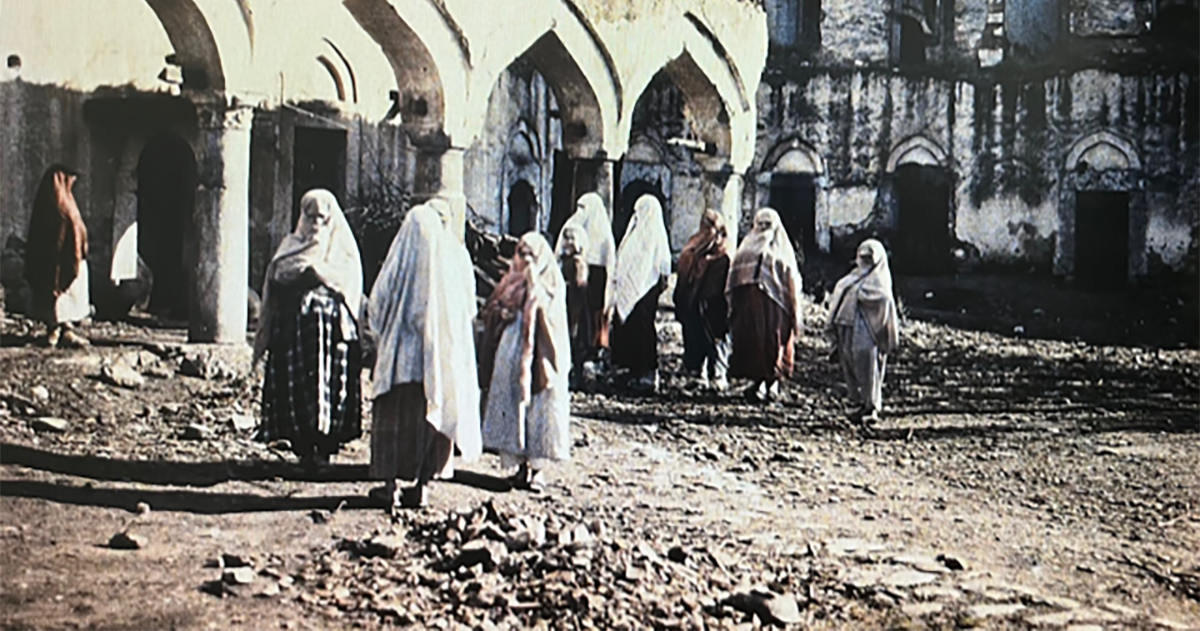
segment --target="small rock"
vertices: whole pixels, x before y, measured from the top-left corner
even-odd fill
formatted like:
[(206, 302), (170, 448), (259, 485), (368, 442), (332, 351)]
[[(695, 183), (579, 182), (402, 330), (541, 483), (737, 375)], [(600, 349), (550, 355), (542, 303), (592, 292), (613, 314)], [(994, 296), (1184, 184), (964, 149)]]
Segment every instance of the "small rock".
[(1025, 605), (1014, 603), (1005, 603), (1003, 604), (977, 604), (970, 607), (969, 610), (970, 615), (976, 618), (1005, 617), (1012, 615), (1024, 609)]
[(238, 555), (226, 553), (222, 553), (219, 560), (219, 567), (228, 568), (233, 568), (250, 567), (252, 564), (246, 559)]
[(1179, 630), (1195, 629), (1189, 625), (1165, 618), (1161, 617), (1158, 617), (1151, 620), (1152, 623), (1158, 627), (1174, 631)]
[(31, 422), (31, 427), (35, 432), (62, 433), (67, 431), (70, 427), (69, 422), (63, 419), (54, 417), (38, 417)]
[(332, 513), (326, 510), (318, 509), (314, 509), (308, 514), (313, 523), (319, 525), (326, 524), (332, 519)]
[(404, 547), (404, 540), (401, 536), (388, 534), (376, 536), (364, 542), (359, 546), (358, 553), (362, 556), (366, 557), (395, 558), (397, 554)]
[(1029, 625), (1036, 628), (1057, 627), (1065, 626), (1075, 619), (1075, 611), (1062, 611), (1058, 612), (1034, 615), (1027, 618), (1026, 621)]
[(142, 536), (125, 532), (120, 532), (113, 535), (108, 542), (108, 547), (112, 549), (125, 550), (136, 550), (144, 548), (147, 543), (146, 539)]
[(122, 362), (115, 363), (106, 365), (101, 368), (101, 378), (108, 383), (122, 388), (133, 389), (139, 388), (145, 384), (145, 378), (133, 368)]
[(264, 598), (271, 598), (277, 596), (281, 593), (281, 589), (278, 583), (270, 582), (264, 588), (255, 594), (255, 597)]
[(947, 568), (954, 571), (960, 571), (965, 570), (965, 566), (962, 561), (955, 557), (944, 554), (938, 554), (936, 560), (941, 563)]
[(40, 401), (48, 401), (50, 394), (49, 390), (44, 386), (39, 385), (31, 388), (30, 393), (34, 398)]
[(685, 563), (688, 557), (688, 553), (680, 546), (676, 545), (671, 547), (668, 551), (667, 557), (670, 560), (677, 563)]
[(223, 582), (230, 585), (247, 585), (253, 583), (256, 578), (256, 573), (254, 569), (250, 567), (238, 567), (227, 569), (223, 572), (222, 577)]
[(257, 419), (253, 415), (239, 414), (235, 414), (229, 418), (228, 423), (232, 425), (236, 431), (247, 431), (255, 429), (258, 425)]
[(765, 622), (776, 624), (789, 624), (798, 622), (802, 619), (800, 614), (798, 605), (794, 597), (790, 595), (782, 595), (759, 591), (752, 591), (732, 595), (724, 600), (723, 603), (739, 611), (756, 615)]
[(182, 438), (188, 440), (201, 440), (209, 437), (212, 432), (208, 427), (200, 424), (189, 424), (183, 429)]
[(905, 603), (901, 608), (902, 613), (913, 618), (917, 618), (940, 613), (944, 608), (943, 604), (935, 602), (924, 602), (920, 603)]
[(937, 575), (931, 573), (914, 570), (903, 570), (889, 575), (883, 579), (882, 584), (893, 587), (912, 587), (929, 583), (937, 580)]
[(135, 507), (135, 511), (139, 516), (149, 514), (151, 511), (151, 507), (148, 503), (144, 502), (138, 502)]

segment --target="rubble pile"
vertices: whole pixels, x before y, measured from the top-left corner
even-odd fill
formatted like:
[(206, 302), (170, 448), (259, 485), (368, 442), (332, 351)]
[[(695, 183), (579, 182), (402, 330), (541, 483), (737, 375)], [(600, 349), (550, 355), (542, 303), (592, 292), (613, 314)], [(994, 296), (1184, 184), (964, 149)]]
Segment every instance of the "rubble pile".
[(838, 608), (809, 608), (845, 587), (805, 559), (776, 560), (779, 568), (766, 570), (716, 545), (711, 537), (703, 541), (657, 540), (650, 533), (634, 538), (610, 531), (603, 520), (569, 513), (517, 514), (501, 509), (490, 499), (471, 509), (414, 518), (409, 526), (359, 539), (338, 539), (334, 545), (314, 554), (307, 566), (279, 582), (284, 594), (332, 617), (368, 618), (373, 622), (450, 629), (455, 623), (477, 628), (528, 628), (547, 623), (550, 627), (700, 629), (753, 623), (783, 625), (837, 614)]

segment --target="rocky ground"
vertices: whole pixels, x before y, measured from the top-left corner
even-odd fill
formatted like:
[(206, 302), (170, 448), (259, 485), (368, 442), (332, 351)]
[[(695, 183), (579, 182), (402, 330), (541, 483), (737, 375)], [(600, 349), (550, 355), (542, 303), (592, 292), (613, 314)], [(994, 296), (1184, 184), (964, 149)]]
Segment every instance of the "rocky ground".
[[(772, 624), (801, 628), (1200, 629), (1200, 364), (1194, 296), (1040, 293), (1005, 278), (982, 284), (900, 281), (907, 316), (903, 348), (889, 364), (885, 419), (872, 433), (846, 423), (837, 374), (818, 335), (805, 336), (797, 352), (797, 373), (779, 402), (762, 404), (700, 389), (679, 370), (679, 333), (665, 308), (660, 314), (661, 347), (667, 353), (662, 393), (643, 397), (603, 381), (574, 396), (574, 458), (554, 470), (547, 493), (509, 491), (494, 455), (433, 486), (431, 507), (390, 517), (367, 498), (366, 442), (354, 441), (326, 470), (305, 473), (291, 456), (254, 441), (258, 385), (245, 374), (245, 352), (187, 345), (181, 330), (99, 322), (86, 329), (97, 345), (86, 351), (48, 350), (37, 345), (38, 326), (14, 316), (6, 319), (0, 362), (0, 628), (564, 628), (747, 629)], [(816, 330), (823, 312), (811, 306), (807, 324)]]

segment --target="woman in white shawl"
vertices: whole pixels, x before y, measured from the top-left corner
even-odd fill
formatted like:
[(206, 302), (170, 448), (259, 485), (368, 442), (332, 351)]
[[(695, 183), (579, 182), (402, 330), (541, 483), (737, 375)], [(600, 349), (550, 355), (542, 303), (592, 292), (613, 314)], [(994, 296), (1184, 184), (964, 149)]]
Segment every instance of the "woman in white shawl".
[[(560, 232), (554, 253), (561, 259), (571, 255), (566, 251), (573, 247), (581, 252), (587, 265), (586, 276), (586, 313), (590, 314), (591, 321), (584, 326), (573, 327), (590, 335), (584, 350), (587, 356), (574, 358), (577, 364), (598, 358), (601, 349), (609, 346), (609, 329), (608, 322), (612, 307), (614, 274), (617, 258), (617, 250), (608, 213), (601, 196), (595, 192), (582, 195), (578, 200), (575, 213), (566, 221)], [(565, 235), (574, 235), (573, 239), (565, 239)]]
[(867, 239), (857, 249), (855, 269), (838, 281), (831, 296), (831, 309), (826, 326), (827, 331), (834, 337), (838, 358), (843, 370), (851, 400), (859, 405), (856, 414), (864, 425), (876, 422), (882, 407), (882, 385), (885, 372), (887, 355), (899, 347), (899, 331), (896, 306), (886, 251), (881, 243), (874, 239)]
[(644, 195), (635, 202), (633, 217), (618, 249), (615, 274), (613, 327), (611, 340), (613, 361), (615, 365), (629, 369), (636, 379), (635, 386), (641, 389), (656, 391), (658, 387), (656, 316), (658, 299), (671, 272), (671, 255), (660, 202), (654, 195)]
[(324, 463), (345, 443), (361, 435), (361, 347), (357, 320), (362, 298), (362, 271), (357, 242), (334, 196), (328, 190), (316, 189), (308, 191), (301, 199), (301, 213), (295, 231), (284, 239), (267, 268), (263, 291), (263, 310), (254, 344), (254, 362), (268, 354), (262, 394), (264, 422), (259, 436), (267, 441), (289, 439), (292, 449), (306, 465)]
[(802, 282), (792, 245), (777, 213), (773, 209), (763, 208), (756, 213), (752, 230), (739, 247), (730, 269), (726, 287), (726, 293), (730, 308), (730, 325), (733, 348), (730, 360), (730, 376), (749, 378), (754, 382), (745, 394), (750, 399), (767, 400), (778, 396), (778, 381), (791, 375), (793, 365), (794, 343), (801, 330), (802, 317), (801, 304)]
[(537, 232), (529, 232), (521, 238), (511, 267), (499, 283), (480, 314), (484, 329), (480, 360), (480, 376), (487, 393), (482, 433), (484, 446), (499, 452), (503, 468), (519, 467), (513, 481), (515, 487), (540, 490), (544, 483), (540, 473), (550, 462), (568, 460), (570, 451), (568, 378), (570, 367), (570, 352), (564, 282), (548, 242)]
[[(464, 461), (476, 460), (480, 453), (479, 393), (475, 362), (473, 320), (475, 312), (473, 284), (463, 282), (462, 260), (467, 253), (451, 232), (452, 216), (441, 216), (431, 204), (412, 207), (394, 239), (370, 296), (369, 325), (377, 340), (377, 356), (373, 376), (373, 412), (370, 477), (385, 480), (385, 494), (394, 506), (418, 507), (424, 503), (426, 484), (435, 477), (447, 477), (453, 474), (452, 453), (456, 444)], [(396, 480), (414, 481), (414, 485), (400, 491)]]

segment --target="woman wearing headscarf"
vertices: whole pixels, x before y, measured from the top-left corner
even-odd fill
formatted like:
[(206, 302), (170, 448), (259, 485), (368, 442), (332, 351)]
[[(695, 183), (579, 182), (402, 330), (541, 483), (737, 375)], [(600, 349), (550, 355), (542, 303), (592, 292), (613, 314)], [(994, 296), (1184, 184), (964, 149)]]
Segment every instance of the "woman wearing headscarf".
[(582, 252), (587, 265), (586, 288), (587, 311), (591, 320), (586, 327), (587, 334), (591, 336), (585, 348), (586, 354), (573, 360), (580, 365), (584, 360), (597, 358), (601, 348), (609, 348), (609, 318), (612, 310), (614, 275), (617, 258), (617, 249), (613, 235), (610, 218), (601, 196), (595, 192), (582, 195), (578, 201), (575, 213), (566, 221), (560, 233), (555, 252), (560, 258), (564, 256), (564, 235), (570, 233), (575, 235), (575, 244)]
[(570, 454), (568, 377), (570, 365), (564, 282), (549, 243), (537, 232), (529, 232), (520, 239), (512, 265), (480, 313), (484, 331), (480, 360), (480, 379), (487, 393), (482, 431), (484, 446), (499, 451), (503, 468), (519, 467), (512, 481), (519, 488), (542, 489), (541, 471), (551, 462), (566, 460)]
[(733, 346), (730, 367), (730, 376), (750, 378), (755, 383), (745, 392), (748, 397), (765, 401), (778, 396), (778, 380), (790, 376), (793, 364), (793, 346), (802, 324), (801, 298), (802, 282), (792, 245), (776, 211), (764, 207), (756, 213), (752, 230), (739, 247), (732, 264), (725, 291), (731, 308), (730, 320)]
[(582, 369), (595, 343), (593, 332), (595, 328), (595, 318), (589, 307), (588, 294), (589, 266), (586, 259), (589, 243), (587, 235), (578, 226), (564, 226), (559, 238), (558, 252), (559, 264), (566, 289), (567, 324), (570, 342), (571, 358), (575, 375)]
[[(412, 207), (394, 238), (373, 288), (369, 306), (369, 323), (377, 344), (373, 391), (370, 476), (385, 481), (385, 493), (392, 506), (418, 507), (424, 503), (427, 483), (435, 477), (447, 477), (453, 474), (452, 452), (457, 445), (463, 460), (470, 463), (480, 455), (480, 412), (473, 325), (475, 307), (473, 283), (464, 282), (463, 258), (469, 266), (469, 256), (453, 234), (454, 219), (448, 211), (442, 216), (432, 204)], [(400, 490), (398, 480), (413, 481), (414, 485)]]
[(295, 230), (282, 241), (268, 266), (263, 289), (263, 309), (254, 343), (254, 362), (267, 355), (262, 395), (263, 423), (260, 434), (267, 442), (286, 438), (304, 465), (324, 464), (343, 444), (361, 436), (361, 345), (357, 319), (362, 303), (362, 270), (357, 242), (333, 194), (320, 188), (306, 192), (300, 203), (300, 216)]
[(88, 250), (87, 230), (71, 190), (79, 174), (64, 166), (56, 164), (47, 169), (40, 182), (31, 214), (25, 256), (25, 275), (32, 293), (32, 315), (48, 323), (48, 346), (86, 347), (89, 342), (74, 330), (74, 324), (89, 317), (91, 313), (87, 258)]
[(857, 249), (855, 269), (838, 281), (831, 296), (831, 309), (825, 329), (834, 337), (838, 358), (843, 370), (851, 400), (859, 405), (857, 415), (864, 424), (876, 422), (882, 406), (882, 385), (885, 372), (887, 355), (899, 346), (899, 331), (896, 306), (886, 252), (882, 244), (874, 239), (867, 239)]
[(659, 200), (654, 195), (644, 195), (635, 202), (633, 217), (618, 249), (615, 273), (613, 326), (611, 336), (612, 358), (615, 365), (629, 369), (640, 389), (657, 390), (658, 384), (657, 363), (657, 336), (655, 326), (658, 299), (671, 272), (671, 254)]
[(724, 292), (731, 262), (726, 243), (727, 234), (723, 216), (709, 208), (702, 216), (698, 232), (691, 237), (681, 252), (677, 266), (677, 281), (673, 296), (676, 318), (682, 325), (684, 348), (683, 364), (687, 370), (700, 373), (705, 384), (711, 377), (718, 390), (724, 390), (727, 385), (726, 377), (728, 357), (728, 306)]

